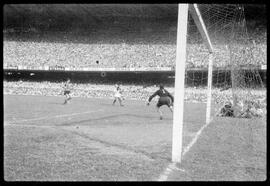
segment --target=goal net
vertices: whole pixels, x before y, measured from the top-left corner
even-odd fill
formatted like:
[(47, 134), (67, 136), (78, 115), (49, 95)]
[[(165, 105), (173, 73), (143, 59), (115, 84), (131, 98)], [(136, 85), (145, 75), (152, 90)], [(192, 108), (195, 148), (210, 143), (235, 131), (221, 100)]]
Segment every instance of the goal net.
[[(238, 4), (201, 4), (198, 8), (202, 17), (213, 47), (213, 65), (212, 78), (211, 117), (216, 116), (248, 117), (261, 116), (265, 113), (266, 95), (266, 91), (260, 71), (261, 64), (265, 64), (266, 58), (264, 44), (251, 37), (248, 31), (243, 6)], [(189, 91), (193, 92), (197, 95), (195, 100), (193, 95), (192, 101), (207, 101), (207, 81), (208, 75), (207, 71), (209, 62), (209, 51), (195, 24), (191, 15), (189, 13), (188, 22), (186, 76), (185, 81)]]

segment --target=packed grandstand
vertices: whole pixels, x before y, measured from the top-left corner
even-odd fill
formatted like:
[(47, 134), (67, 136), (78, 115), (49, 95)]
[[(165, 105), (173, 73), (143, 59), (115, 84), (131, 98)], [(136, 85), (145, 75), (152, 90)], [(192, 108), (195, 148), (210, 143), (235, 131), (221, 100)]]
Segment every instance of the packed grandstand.
[[(177, 19), (176, 14), (177, 6), (168, 5), (171, 11), (164, 5), (163, 11), (171, 17), (160, 18), (157, 16), (163, 16), (156, 12), (152, 16), (158, 17), (153, 20), (148, 17), (141, 17), (144, 15), (137, 15), (137, 17), (125, 18), (113, 15), (117, 8), (112, 7), (112, 16), (101, 18), (97, 15), (89, 14), (98, 21), (90, 24), (89, 22), (93, 22), (88, 15), (89, 21), (85, 20), (79, 12), (80, 5), (74, 7), (75, 13), (69, 14), (70, 9), (59, 7), (64, 14), (53, 12), (52, 7), (47, 8), (43, 8), (44, 16), (37, 13), (34, 7), (29, 6), (26, 10), (33, 14), (31, 18), (27, 13), (23, 12), (27, 6), (12, 5), (6, 5), (6, 17), (4, 20), (4, 66), (29, 66), (27, 67), (61, 66), (65, 68), (95, 67), (102, 68), (109, 68), (116, 67), (120, 68), (161, 67), (168, 67), (172, 68), (175, 66), (176, 50)], [(252, 50), (254, 57), (249, 63), (255, 66), (266, 65), (266, 27), (263, 22), (265, 18), (256, 16), (247, 20), (248, 33), (254, 44), (244, 46), (246, 51)], [(206, 67), (207, 63), (202, 60), (203, 56), (195, 55), (201, 52), (203, 43), (201, 37), (195, 34), (188, 34), (187, 52), (189, 53), (186, 64), (187, 68), (199, 68)], [(214, 59), (214, 66), (222, 66), (226, 54), (221, 54)], [(227, 46), (223, 45), (217, 45), (215, 49), (221, 51)], [(141, 13), (145, 14), (150, 10), (154, 9), (154, 5)], [(134, 10), (132, 8), (126, 9), (130, 16)], [(238, 47), (236, 53), (241, 53), (244, 48)], [(15, 13), (22, 15), (23, 18), (16, 18)], [(247, 7), (246, 13), (252, 7)], [(262, 13), (263, 8), (259, 9)], [(19, 25), (18, 21), (22, 21)]]
[[(176, 55), (177, 14), (171, 17), (163, 19), (138, 18), (136, 19), (127, 17), (122, 21), (116, 17), (112, 20), (100, 19), (96, 17), (97, 21), (95, 26), (91, 26), (85, 25), (80, 28), (78, 24), (68, 27), (62, 26), (58, 28), (41, 20), (40, 25), (32, 23), (27, 14), (23, 14), (24, 20), (21, 24), (15, 21), (21, 19), (13, 15), (19, 10), (23, 10), (22, 5), (6, 7), (3, 34), (4, 38), (3, 43), (3, 54), (5, 75), (4, 84), (4, 92), (8, 94), (56, 95), (59, 95), (61, 82), (36, 79), (30, 76), (36, 76), (31, 70), (43, 70), (48, 71), (53, 70), (72, 71), (74, 72), (83, 70), (88, 71), (102, 71), (110, 69), (113, 71), (136, 71), (136, 69), (147, 71), (174, 71)], [(236, 54), (243, 55), (243, 49), (251, 52), (253, 58), (247, 58), (247, 65), (261, 69), (265, 67), (267, 63), (266, 58), (266, 27), (264, 23), (264, 17), (257, 17), (260, 21), (254, 20), (251, 18), (247, 21), (249, 37), (253, 39), (250, 45), (240, 46), (233, 51)], [(91, 97), (111, 97), (113, 90), (113, 83), (101, 83), (97, 81), (89, 79), (89, 83), (80, 83), (74, 77), (71, 81), (76, 88), (73, 92), (74, 96)], [(195, 35), (188, 35), (186, 69), (205, 69), (208, 65), (208, 60), (203, 60), (203, 45), (202, 40)], [(155, 83), (146, 85), (136, 81), (124, 84), (125, 96), (131, 99), (141, 99), (145, 100), (156, 88)], [(196, 91), (198, 84), (192, 88), (186, 96), (186, 100), (205, 101), (207, 96), (201, 91)], [(214, 62), (214, 67), (224, 67), (224, 62), (229, 58), (228, 53), (222, 53), (215, 55)], [(29, 79), (19, 77), (20, 70), (29, 70), (29, 74)], [(220, 44), (215, 46), (217, 50), (222, 51), (228, 46)], [(53, 20), (54, 25), (61, 22), (68, 23), (63, 19)], [(167, 85), (173, 90), (174, 83), (168, 83)], [(18, 78), (16, 80), (9, 78), (16, 74)], [(33, 11), (36, 18), (39, 15)], [(79, 13), (75, 16), (80, 17)], [(44, 26), (45, 22), (48, 26)], [(18, 11), (22, 14), (23, 11)]]
[[(167, 67), (172, 68), (175, 66), (176, 52), (176, 31), (173, 31), (170, 36), (166, 31), (152, 33), (146, 32), (142, 34), (134, 32), (126, 34), (124, 40), (122, 33), (117, 34), (105, 33), (86, 33), (78, 35), (73, 33), (57, 32), (47, 33), (43, 34), (39, 33), (14, 33), (4, 34), (4, 65), (9, 66), (29, 66), (27, 67), (60, 66), (66, 68), (83, 68), (87, 67), (104, 68), (110, 68), (114, 67), (125, 68), (137, 68), (146, 67), (150, 68), (159, 67)], [(256, 33), (256, 30), (252, 30), (253, 37), (256, 44), (248, 46), (248, 50), (253, 50), (254, 60), (250, 61), (250, 64), (256, 66), (266, 65), (266, 31), (262, 33)], [(207, 67), (206, 61), (202, 61), (203, 56), (194, 54), (200, 53), (202, 43), (196, 43), (192, 40), (188, 43), (187, 50), (192, 55), (188, 55), (186, 68), (203, 68)], [(222, 54), (214, 59), (216, 67), (223, 66), (223, 59), (229, 57)], [(226, 46), (219, 45), (218, 50), (222, 51)], [(240, 46), (239, 50), (234, 52), (239, 53), (243, 52)], [(151, 43), (147, 42), (151, 39)]]

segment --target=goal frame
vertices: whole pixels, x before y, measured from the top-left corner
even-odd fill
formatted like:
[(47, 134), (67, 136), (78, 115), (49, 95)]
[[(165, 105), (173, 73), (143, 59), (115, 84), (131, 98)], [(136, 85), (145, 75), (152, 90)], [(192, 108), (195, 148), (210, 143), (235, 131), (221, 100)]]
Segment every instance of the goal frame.
[(176, 63), (175, 72), (175, 95), (173, 121), (172, 144), (172, 162), (180, 163), (182, 159), (182, 154), (183, 124), (184, 102), (184, 89), (185, 74), (186, 52), (187, 37), (188, 15), (189, 11), (203, 39), (206, 44), (209, 51), (208, 76), (207, 97), (206, 120), (206, 125), (211, 122), (211, 117), (210, 119), (211, 113), (212, 78), (213, 58), (213, 49), (211, 41), (204, 23), (199, 10), (197, 4), (178, 4), (178, 12), (177, 35)]

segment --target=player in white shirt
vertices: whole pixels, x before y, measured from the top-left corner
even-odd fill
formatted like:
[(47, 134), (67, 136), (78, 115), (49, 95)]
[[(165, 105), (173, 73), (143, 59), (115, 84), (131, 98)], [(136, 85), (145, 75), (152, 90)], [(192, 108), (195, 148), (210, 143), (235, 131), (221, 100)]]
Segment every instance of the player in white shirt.
[(120, 104), (120, 106), (124, 106), (122, 103), (123, 98), (122, 95), (122, 91), (119, 84), (118, 86), (116, 83), (116, 88), (114, 92), (114, 99), (113, 104), (114, 106), (117, 100), (118, 100)]

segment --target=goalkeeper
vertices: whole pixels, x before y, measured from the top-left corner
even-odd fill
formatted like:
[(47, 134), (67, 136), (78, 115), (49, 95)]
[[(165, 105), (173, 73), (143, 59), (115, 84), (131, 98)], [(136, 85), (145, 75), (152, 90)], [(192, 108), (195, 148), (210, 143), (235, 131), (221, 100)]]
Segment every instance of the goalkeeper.
[(174, 97), (163, 87), (165, 86), (161, 84), (159, 90), (157, 90), (154, 94), (149, 97), (147, 104), (147, 106), (149, 106), (151, 101), (154, 97), (158, 95), (160, 97), (156, 105), (157, 111), (158, 111), (160, 116), (160, 120), (164, 119), (163, 118), (162, 113), (160, 109), (161, 106), (166, 105), (168, 106), (171, 112), (173, 112), (173, 107)]

